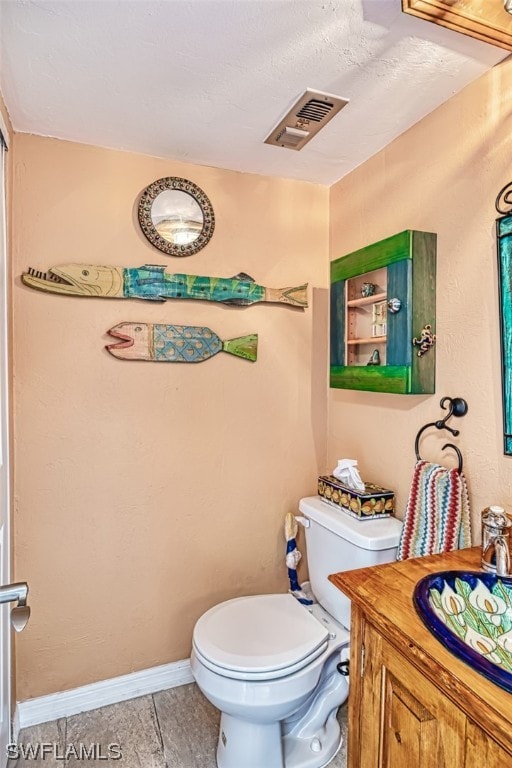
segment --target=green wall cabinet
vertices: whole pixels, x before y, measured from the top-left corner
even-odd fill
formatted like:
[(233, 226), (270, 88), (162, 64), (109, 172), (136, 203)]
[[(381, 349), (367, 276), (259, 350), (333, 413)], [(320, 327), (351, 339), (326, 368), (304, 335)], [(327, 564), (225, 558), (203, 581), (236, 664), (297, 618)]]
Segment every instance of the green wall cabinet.
[(429, 333), (435, 338), (436, 278), (436, 234), (407, 230), (355, 251), (331, 262), (330, 353), (330, 387), (337, 388), (406, 394), (431, 394), (435, 392), (435, 343), (429, 344)]

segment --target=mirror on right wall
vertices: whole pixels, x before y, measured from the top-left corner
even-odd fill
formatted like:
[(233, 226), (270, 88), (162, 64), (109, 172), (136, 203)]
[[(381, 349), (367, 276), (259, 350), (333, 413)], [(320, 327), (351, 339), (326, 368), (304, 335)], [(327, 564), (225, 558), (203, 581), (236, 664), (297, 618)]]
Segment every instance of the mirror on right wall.
[(498, 254), (498, 270), (501, 344), (504, 441), (504, 453), (512, 456), (512, 287), (510, 277), (512, 273), (512, 181), (500, 191), (496, 200), (496, 209), (500, 216), (496, 221), (497, 248)]

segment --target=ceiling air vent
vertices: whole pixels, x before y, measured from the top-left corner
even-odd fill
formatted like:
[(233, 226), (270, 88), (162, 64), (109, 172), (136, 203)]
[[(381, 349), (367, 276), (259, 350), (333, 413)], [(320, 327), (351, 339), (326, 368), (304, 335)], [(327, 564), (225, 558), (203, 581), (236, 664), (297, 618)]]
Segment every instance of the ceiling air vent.
[(314, 90), (307, 89), (286, 115), (275, 127), (265, 139), (265, 143), (296, 150), (300, 150), (348, 103), (348, 99)]

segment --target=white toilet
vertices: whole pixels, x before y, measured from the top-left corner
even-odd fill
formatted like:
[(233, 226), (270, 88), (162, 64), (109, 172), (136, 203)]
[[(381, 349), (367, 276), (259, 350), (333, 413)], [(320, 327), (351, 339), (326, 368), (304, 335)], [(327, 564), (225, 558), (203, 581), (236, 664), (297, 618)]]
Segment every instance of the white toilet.
[(222, 713), (217, 751), (218, 768), (320, 768), (328, 764), (340, 748), (341, 740), (337, 711), (348, 695), (348, 680), (344, 663), (349, 657), (350, 600), (327, 580), (329, 574), (395, 560), (401, 528), (400, 520), (389, 518), (360, 521), (322, 501), (319, 496), (300, 500), (299, 508), (302, 516), (297, 518), (305, 528), (311, 589), (317, 602), (306, 607), (290, 594), (257, 595), (229, 600), (209, 609), (197, 622), (194, 630), (191, 668), (198, 686), (204, 694)]

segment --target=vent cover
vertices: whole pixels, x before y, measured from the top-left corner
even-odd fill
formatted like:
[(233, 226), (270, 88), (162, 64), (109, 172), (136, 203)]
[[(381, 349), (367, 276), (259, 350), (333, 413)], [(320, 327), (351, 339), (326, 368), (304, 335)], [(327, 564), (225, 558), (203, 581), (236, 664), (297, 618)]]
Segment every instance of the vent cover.
[(275, 127), (265, 139), (265, 143), (296, 150), (300, 150), (348, 103), (348, 99), (314, 90), (308, 88), (286, 115)]

